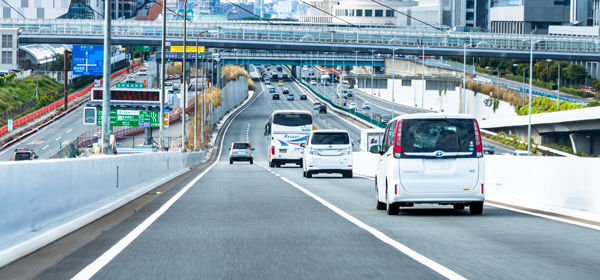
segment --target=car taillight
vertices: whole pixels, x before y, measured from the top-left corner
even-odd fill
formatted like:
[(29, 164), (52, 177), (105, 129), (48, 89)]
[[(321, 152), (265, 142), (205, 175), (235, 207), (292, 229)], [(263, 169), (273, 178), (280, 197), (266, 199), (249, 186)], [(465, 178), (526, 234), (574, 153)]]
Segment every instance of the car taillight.
[(271, 154), (274, 155), (275, 153), (275, 147), (273, 146), (271, 146)]
[(394, 158), (401, 158), (401, 153), (402, 151), (401, 146), (402, 126), (403, 120), (399, 120), (397, 124), (396, 130), (395, 134), (396, 134), (393, 151), (394, 154)]
[(483, 157), (483, 151), (481, 135), (478, 123), (476, 119), (474, 119), (473, 122), (474, 122), (475, 140), (475, 150), (477, 154), (477, 157)]
[(481, 194), (484, 194), (484, 184), (481, 184)]

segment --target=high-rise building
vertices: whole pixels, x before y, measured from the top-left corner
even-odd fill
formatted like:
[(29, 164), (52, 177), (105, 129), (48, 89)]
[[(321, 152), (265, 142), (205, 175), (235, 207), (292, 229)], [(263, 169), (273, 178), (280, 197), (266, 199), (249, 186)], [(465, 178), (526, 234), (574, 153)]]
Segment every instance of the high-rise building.
[(496, 33), (537, 34), (548, 34), (549, 30), (549, 26), (595, 26), (594, 21), (598, 22), (598, 0), (563, 0), (559, 1), (539, 0), (492, 0), (490, 10), (490, 27), (491, 31)]
[[(53, 19), (59, 18), (78, 19), (103, 19), (104, 15), (104, 0), (5, 0), (0, 2), (0, 8), (2, 8), (2, 18)], [(144, 4), (145, 0), (112, 0), (113, 4), (111, 17), (114, 19), (126, 19), (135, 18), (138, 9)]]

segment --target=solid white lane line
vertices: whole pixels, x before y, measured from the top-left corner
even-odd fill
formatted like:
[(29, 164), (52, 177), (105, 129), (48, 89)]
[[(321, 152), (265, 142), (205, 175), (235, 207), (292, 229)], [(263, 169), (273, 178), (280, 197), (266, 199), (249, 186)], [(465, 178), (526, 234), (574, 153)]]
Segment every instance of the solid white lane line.
[(215, 162), (202, 173), (170, 199), (165, 204), (127, 235), (116, 244), (72, 278), (72, 280), (87, 280), (91, 278), (101, 269), (113, 259), (122, 251), (164, 213), (200, 179), (212, 169), (216, 165), (219, 163), (222, 151), (223, 143), (228, 130), (231, 124), (237, 116), (237, 115), (232, 118), (232, 120), (225, 129), (219, 148), (218, 156)]
[(49, 147), (49, 145), (47, 145), (41, 150), (43, 150)]
[(467, 279), (451, 270), (437, 263), (389, 237), (376, 229), (371, 227), (354, 217), (338, 208), (332, 204), (284, 177), (280, 178), (319, 202), (339, 215), (363, 229), (367, 231), (382, 241), (390, 245), (411, 258), (428, 267), (445, 277), (449, 279)]

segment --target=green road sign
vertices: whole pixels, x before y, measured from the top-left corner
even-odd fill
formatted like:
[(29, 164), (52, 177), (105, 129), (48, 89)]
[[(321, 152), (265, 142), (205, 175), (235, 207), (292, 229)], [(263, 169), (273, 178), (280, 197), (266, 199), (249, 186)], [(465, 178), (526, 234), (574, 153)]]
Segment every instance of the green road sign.
[(116, 86), (116, 88), (125, 88), (138, 89), (142, 89), (144, 88), (144, 84), (142, 83), (117, 83)]
[(135, 49), (135, 51), (140, 52), (151, 52), (152, 50), (151, 46), (136, 46)]
[[(148, 111), (126, 110), (111, 110), (110, 122), (110, 126), (133, 127), (160, 127), (159, 111)], [(97, 110), (97, 126), (102, 126), (102, 110)]]

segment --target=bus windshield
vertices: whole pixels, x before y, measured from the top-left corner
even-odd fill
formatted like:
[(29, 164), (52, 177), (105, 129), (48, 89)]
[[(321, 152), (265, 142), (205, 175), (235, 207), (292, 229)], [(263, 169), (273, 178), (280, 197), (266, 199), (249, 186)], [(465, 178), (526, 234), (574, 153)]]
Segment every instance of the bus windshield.
[(308, 114), (275, 114), (273, 117), (273, 124), (283, 126), (297, 126), (312, 125), (312, 117)]

